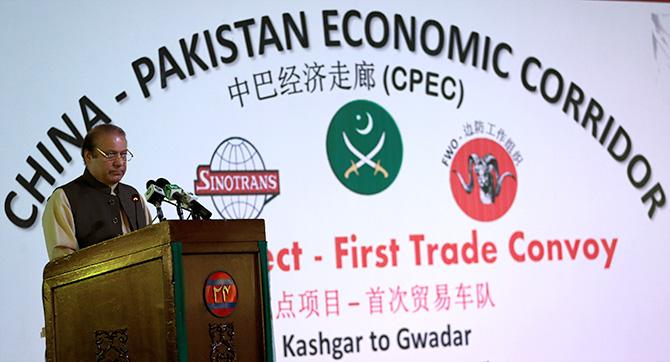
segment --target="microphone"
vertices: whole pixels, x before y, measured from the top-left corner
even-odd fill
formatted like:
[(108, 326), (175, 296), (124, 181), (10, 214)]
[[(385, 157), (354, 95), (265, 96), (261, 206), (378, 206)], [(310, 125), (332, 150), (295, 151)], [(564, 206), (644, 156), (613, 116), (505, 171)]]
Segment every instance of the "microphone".
[(163, 189), (157, 185), (157, 183), (153, 180), (149, 180), (146, 184), (147, 189), (145, 193), (145, 197), (149, 203), (153, 204), (156, 208), (159, 221), (165, 220), (164, 214), (163, 214), (161, 206), (162, 201), (165, 199), (165, 195)]
[(158, 186), (154, 180), (149, 180), (146, 184), (147, 189), (145, 193), (145, 197), (149, 203), (155, 205), (159, 205), (165, 198), (165, 194), (162, 188)]
[[(139, 226), (138, 217), (138, 206), (137, 206), (140, 200), (140, 196), (136, 193), (131, 196), (131, 200), (133, 201), (135, 214), (135, 225)], [(132, 231), (136, 230), (135, 229), (130, 221), (130, 230)]]
[(174, 200), (178, 202), (178, 205), (183, 205), (184, 208), (190, 209), (191, 213), (195, 219), (210, 219), (213, 214), (201, 204), (191, 195), (185, 192), (182, 188), (175, 184), (172, 184), (167, 180), (163, 178), (156, 179), (156, 185), (162, 187), (166, 198), (170, 200)]
[(188, 204), (190, 207), (192, 214), (198, 219), (208, 220), (212, 217), (212, 213), (196, 200), (195, 196), (189, 193), (186, 193), (186, 197), (188, 200)]

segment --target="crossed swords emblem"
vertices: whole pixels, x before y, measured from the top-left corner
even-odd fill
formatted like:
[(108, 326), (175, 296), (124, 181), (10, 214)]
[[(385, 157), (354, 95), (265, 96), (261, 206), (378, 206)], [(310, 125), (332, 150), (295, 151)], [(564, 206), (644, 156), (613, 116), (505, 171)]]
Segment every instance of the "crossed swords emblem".
[[(352, 173), (359, 174), (358, 169), (365, 165), (373, 168), (375, 177), (380, 172), (386, 179), (389, 176), (387, 171), (381, 164), (381, 160), (379, 159), (374, 163), (373, 158), (382, 150), (385, 140), (385, 132), (383, 132), (375, 147), (369, 152), (365, 154), (360, 151), (353, 145), (344, 131), (342, 133), (344, 142), (346, 146), (352, 154), (358, 158), (358, 161), (351, 160), (351, 166), (345, 171), (344, 176), (347, 180)], [(368, 124), (366, 128), (362, 130), (357, 129), (358, 133), (365, 135), (369, 133), (372, 127), (373, 122), (371, 117), (368, 112), (367, 116), (368, 118)]]

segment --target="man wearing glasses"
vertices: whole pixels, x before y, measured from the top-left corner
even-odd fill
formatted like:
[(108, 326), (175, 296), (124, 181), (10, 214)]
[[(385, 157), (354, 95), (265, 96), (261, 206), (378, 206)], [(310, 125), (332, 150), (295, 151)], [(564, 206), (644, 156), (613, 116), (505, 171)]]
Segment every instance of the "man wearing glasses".
[(77, 250), (146, 226), (152, 220), (144, 200), (134, 188), (120, 182), (125, 174), (128, 161), (132, 159), (132, 153), (128, 150), (125, 133), (120, 127), (109, 124), (93, 127), (85, 137), (82, 147), (82, 155), (86, 167), (82, 176), (56, 189), (48, 201), (43, 214), (42, 222), (49, 259), (52, 260), (70, 254)]

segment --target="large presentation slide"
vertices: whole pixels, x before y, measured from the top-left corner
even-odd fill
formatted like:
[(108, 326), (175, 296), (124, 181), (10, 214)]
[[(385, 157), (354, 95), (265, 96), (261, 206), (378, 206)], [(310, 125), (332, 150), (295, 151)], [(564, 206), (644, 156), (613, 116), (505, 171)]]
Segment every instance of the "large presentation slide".
[[(670, 7), (667, 3), (602, 1), (522, 2), (200, 1), (6, 1), (0, 3), (2, 162), (2, 231), (0, 361), (38, 361), (44, 358), (43, 317), (41, 287), (43, 267), (48, 261), (40, 220), (47, 200), (55, 189), (82, 174), (81, 143), (86, 132), (95, 125), (111, 123), (124, 128), (133, 158), (123, 181), (144, 192), (147, 181), (164, 178), (190, 192), (218, 219), (265, 219), (268, 240), (274, 348), (277, 361), (657, 361), (670, 359), (670, 141)], [(175, 210), (164, 204), (167, 218), (177, 219)], [(238, 303), (244, 303), (245, 290), (238, 290)]]

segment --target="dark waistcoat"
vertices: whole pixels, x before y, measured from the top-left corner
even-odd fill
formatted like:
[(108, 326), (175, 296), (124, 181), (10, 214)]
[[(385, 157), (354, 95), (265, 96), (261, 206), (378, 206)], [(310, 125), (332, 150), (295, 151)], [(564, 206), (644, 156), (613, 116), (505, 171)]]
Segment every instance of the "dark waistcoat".
[(61, 187), (64, 191), (70, 204), (75, 226), (75, 235), (80, 248), (86, 247), (117, 236), (122, 235), (121, 209), (127, 215), (131, 230), (136, 230), (147, 225), (144, 210), (140, 201), (133, 202), (132, 195), (140, 195), (133, 187), (120, 183), (116, 187), (116, 196), (112, 195), (110, 187), (100, 182), (91, 175), (87, 169), (83, 175)]

